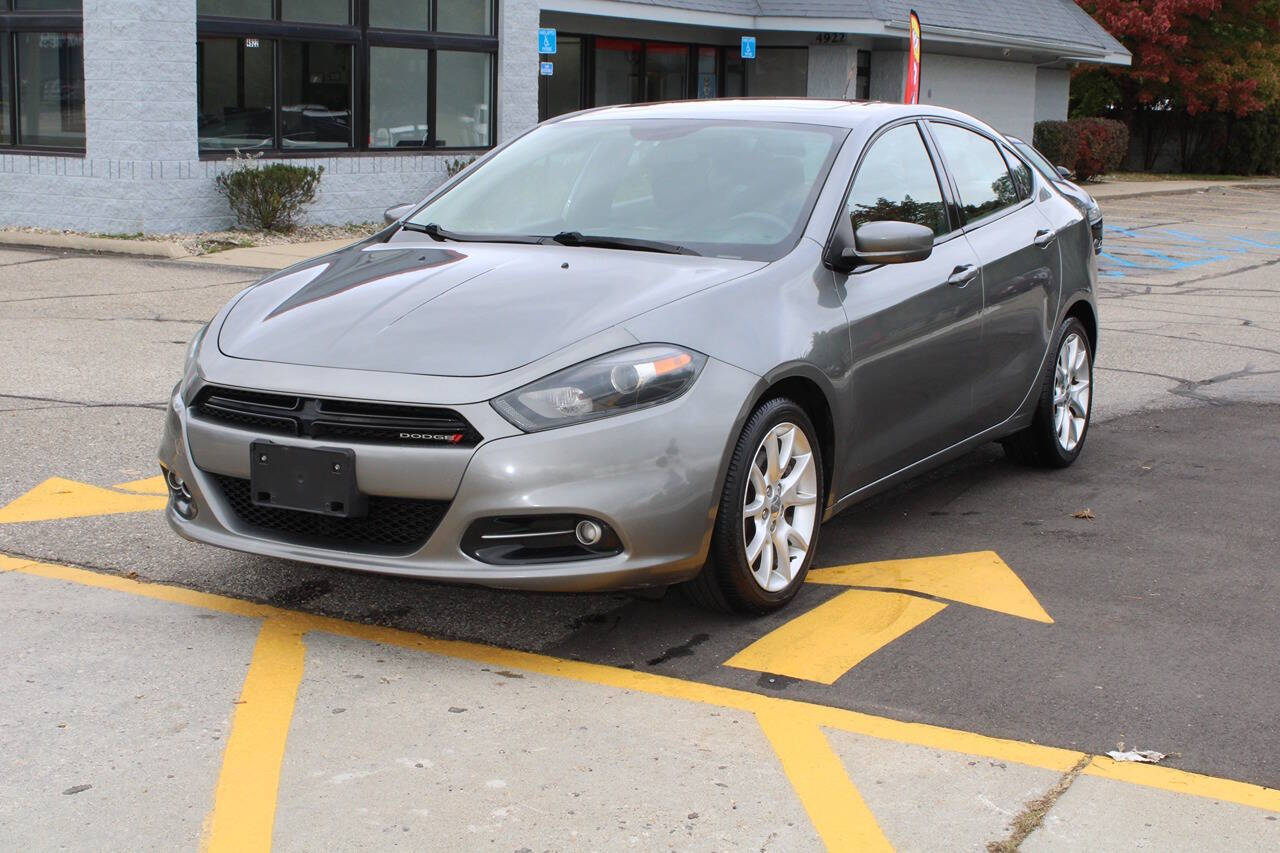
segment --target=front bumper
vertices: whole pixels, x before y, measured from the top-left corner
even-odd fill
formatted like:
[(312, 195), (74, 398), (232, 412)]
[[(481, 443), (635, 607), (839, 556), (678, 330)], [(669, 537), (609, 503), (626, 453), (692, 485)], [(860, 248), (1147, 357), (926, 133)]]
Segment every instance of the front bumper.
[[(158, 460), (185, 480), (198, 510), (193, 519), (183, 518), (171, 505), (166, 515), (172, 527), (185, 538), (234, 550), (337, 567), (489, 586), (560, 591), (586, 591), (676, 583), (695, 575), (705, 561), (727, 453), (758, 377), (712, 359), (687, 394), (668, 404), (591, 423), (528, 434), (518, 432), (484, 403), (454, 406), (487, 438), (474, 448), (397, 446), (270, 436), (271, 441), (303, 447), (347, 447), (355, 452), (358, 487), (368, 495), (447, 502), (449, 506), (425, 544), (410, 554), (396, 555), (314, 544), (252, 526), (236, 513), (219, 485), (219, 477), (249, 478), (250, 444), (265, 435), (195, 417), (176, 390), (170, 402)], [(624, 547), (618, 555), (556, 563), (493, 565), (469, 557), (459, 545), (472, 522), (498, 515), (582, 514), (603, 520), (616, 531)], [(314, 382), (296, 392), (325, 395)]]

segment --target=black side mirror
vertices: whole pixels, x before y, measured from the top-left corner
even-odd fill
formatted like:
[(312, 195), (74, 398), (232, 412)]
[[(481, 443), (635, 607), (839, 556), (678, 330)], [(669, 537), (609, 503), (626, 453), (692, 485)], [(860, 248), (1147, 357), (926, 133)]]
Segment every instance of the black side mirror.
[(854, 233), (850, 222), (843, 216), (842, 222), (828, 251), (826, 260), (833, 269), (847, 273), (859, 265), (870, 264), (895, 264), (922, 261), (931, 256), (934, 242), (934, 231), (928, 227), (914, 223), (895, 221), (864, 222)]
[(1073, 172), (1065, 166), (1058, 165), (1056, 168), (1059, 175), (1063, 178), (1068, 180), (1072, 180), (1074, 176)]
[(414, 203), (403, 203), (388, 208), (384, 213), (384, 220), (387, 225), (393, 224), (411, 212), (418, 206)]

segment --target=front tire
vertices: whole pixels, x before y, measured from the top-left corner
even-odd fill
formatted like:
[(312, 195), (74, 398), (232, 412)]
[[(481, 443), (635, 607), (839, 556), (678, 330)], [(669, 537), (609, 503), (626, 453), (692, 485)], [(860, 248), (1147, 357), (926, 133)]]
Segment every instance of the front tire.
[(775, 398), (762, 403), (751, 415), (733, 451), (722, 494), (711, 546), (711, 559), (700, 575), (686, 585), (686, 592), (695, 603), (713, 609), (758, 615), (780, 609), (796, 595), (812, 562), (820, 529), (824, 488), (821, 449), (813, 424), (803, 409), (789, 398)]
[(1004, 440), (1003, 445), (1008, 456), (1018, 463), (1037, 467), (1064, 468), (1072, 464), (1081, 453), (1089, 427), (1092, 409), (1093, 354), (1088, 333), (1082, 322), (1074, 317), (1068, 317), (1059, 328), (1056, 355), (1045, 378), (1032, 425)]

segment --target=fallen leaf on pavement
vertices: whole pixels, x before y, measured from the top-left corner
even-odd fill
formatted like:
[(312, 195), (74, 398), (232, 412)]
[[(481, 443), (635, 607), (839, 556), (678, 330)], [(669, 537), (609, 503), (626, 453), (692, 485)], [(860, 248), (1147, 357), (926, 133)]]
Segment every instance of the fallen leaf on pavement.
[(1095, 518), (1095, 516), (1091, 509), (1086, 508), (1073, 513), (1073, 517), (1077, 519), (1084, 519), (1091, 520)]

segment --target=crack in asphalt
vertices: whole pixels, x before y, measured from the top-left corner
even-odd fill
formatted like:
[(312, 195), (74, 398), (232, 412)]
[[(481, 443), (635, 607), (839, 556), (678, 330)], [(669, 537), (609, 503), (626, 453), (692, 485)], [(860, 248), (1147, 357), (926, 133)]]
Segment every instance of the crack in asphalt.
[(62, 260), (64, 258), (58, 257), (40, 257), (26, 260), (0, 264), (0, 268), (39, 263)]
[(1280, 356), (1280, 350), (1276, 350), (1243, 344), (1231, 343), (1202, 338), (1174, 335), (1169, 335), (1150, 332), (1111, 328), (1107, 330), (1107, 334), (1127, 334), (1168, 339), (1191, 343), (1213, 345), (1258, 352), (1270, 355)]
[(162, 401), (157, 403), (120, 403), (68, 400), (56, 398), (0, 393), (0, 399), (18, 400), (23, 401), (55, 404), (55, 405), (30, 409), (15, 409), (7, 411), (30, 411), (54, 408), (133, 408), (163, 411), (168, 403)]
[[(121, 291), (115, 292), (66, 294), (34, 297), (26, 297), (0, 300), (0, 304), (5, 304), (83, 298), (99, 298), (115, 296), (121, 296), (142, 295), (160, 293), (172, 294), (176, 288), (168, 287), (154, 289)], [(178, 288), (183, 291), (189, 291), (209, 289), (254, 283), (257, 279), (247, 279), (203, 285), (196, 285)]]

